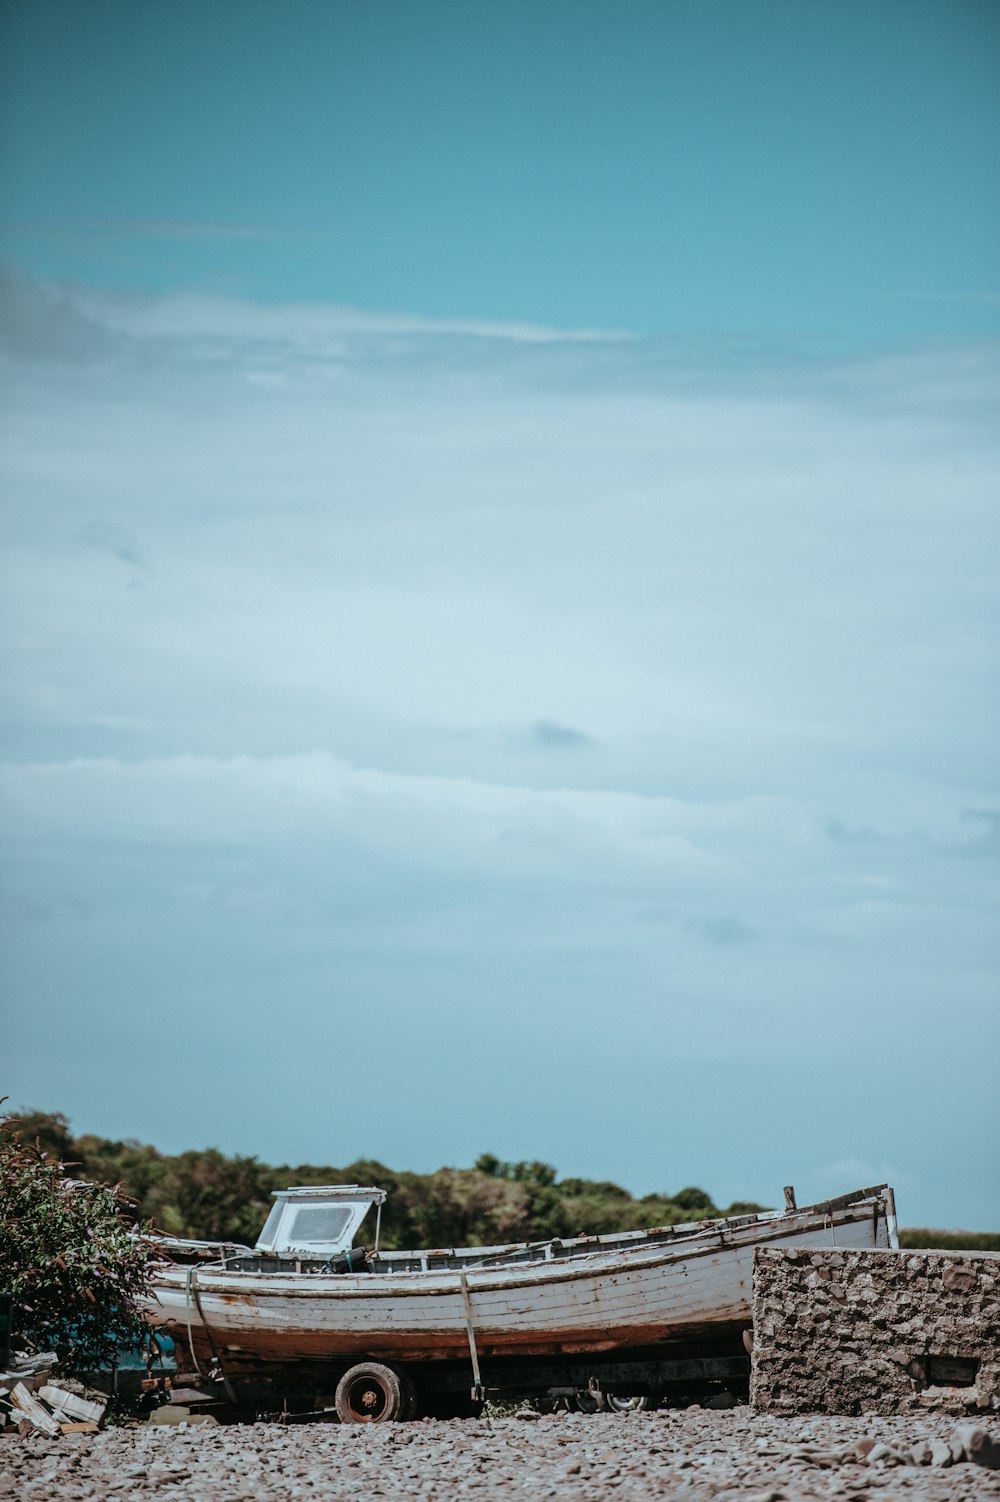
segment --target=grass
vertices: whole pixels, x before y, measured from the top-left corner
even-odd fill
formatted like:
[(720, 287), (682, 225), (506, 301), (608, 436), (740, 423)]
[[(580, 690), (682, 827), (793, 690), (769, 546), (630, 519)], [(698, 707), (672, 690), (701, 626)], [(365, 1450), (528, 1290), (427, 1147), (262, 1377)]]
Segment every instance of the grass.
[(994, 1233), (915, 1227), (899, 1229), (899, 1244), (901, 1248), (914, 1249), (989, 1251), (1000, 1251), (1000, 1233)]

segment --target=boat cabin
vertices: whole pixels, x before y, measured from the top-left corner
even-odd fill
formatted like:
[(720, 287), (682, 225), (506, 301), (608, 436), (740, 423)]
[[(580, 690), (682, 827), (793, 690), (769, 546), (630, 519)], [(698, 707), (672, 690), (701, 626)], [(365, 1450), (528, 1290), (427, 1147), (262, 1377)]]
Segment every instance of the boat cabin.
[(376, 1206), (378, 1214), (375, 1233), (375, 1245), (377, 1249), (382, 1205), (386, 1198), (386, 1191), (377, 1188), (352, 1185), (294, 1187), (274, 1192), (274, 1203), (255, 1247), (256, 1254), (284, 1257), (328, 1258), (350, 1251), (357, 1232), (372, 1206)]

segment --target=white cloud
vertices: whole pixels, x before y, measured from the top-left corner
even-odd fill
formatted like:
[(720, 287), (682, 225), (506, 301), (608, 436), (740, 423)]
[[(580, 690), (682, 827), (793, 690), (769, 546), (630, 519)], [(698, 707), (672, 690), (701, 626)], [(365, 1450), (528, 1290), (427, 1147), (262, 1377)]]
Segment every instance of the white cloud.
[(375, 312), (344, 305), (305, 303), (266, 306), (233, 298), (176, 294), (155, 300), (78, 290), (73, 299), (96, 324), (132, 339), (165, 338), (178, 342), (215, 338), (244, 343), (263, 342), (303, 355), (329, 347), (329, 341), (353, 335), (447, 337), (534, 344), (615, 342), (629, 338), (628, 332), (593, 329), (561, 329), (524, 322), (428, 318), (400, 312)]
[[(191, 300), (151, 302), (15, 287), (2, 473), (8, 514), (3, 584), (8, 984), (32, 999), (20, 1012), (25, 1059), (38, 1042), (31, 1022), (78, 1001), (124, 1018), (134, 983), (121, 967), (148, 965), (156, 1012), (259, 1007), (292, 976), (315, 1035), (363, 1052), (362, 1007), (392, 1019), (385, 1067), (406, 1094), (415, 1008), (445, 1035), (457, 1025), (486, 1070), (491, 1048), (526, 1035), (540, 1074), (527, 1099), (512, 1041), (496, 1076), (542, 1135), (530, 1155), (548, 1154), (543, 1068), (635, 1097), (630, 1069), (653, 1099), (678, 1062), (710, 1089), (712, 1061), (727, 1061), (728, 1098), (759, 1114), (762, 1075), (811, 1106), (813, 1070), (836, 1060), (841, 1079), (802, 1142), (804, 1170), (828, 1157), (846, 1077), (859, 1082), (853, 1116), (846, 1156), (911, 1166), (933, 1152), (930, 1118), (907, 1145), (873, 1110), (889, 1061), (916, 1097), (931, 1077), (943, 1099), (965, 1099), (960, 1051), (936, 1037), (942, 1012), (991, 1051), (993, 852), (986, 815), (996, 808), (996, 355), (984, 348), (827, 360), (375, 315)], [(703, 1179), (743, 1181), (721, 1126)], [(657, 1116), (649, 1105), (641, 1179), (655, 1180)]]

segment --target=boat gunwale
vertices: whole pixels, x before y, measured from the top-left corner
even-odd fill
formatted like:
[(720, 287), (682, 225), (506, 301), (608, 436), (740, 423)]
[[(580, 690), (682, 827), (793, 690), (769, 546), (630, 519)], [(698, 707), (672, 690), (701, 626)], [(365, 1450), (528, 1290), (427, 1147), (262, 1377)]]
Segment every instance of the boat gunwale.
[(828, 1202), (780, 1215), (764, 1223), (767, 1233), (762, 1238), (760, 1221), (727, 1228), (720, 1224), (703, 1235), (663, 1246), (647, 1245), (609, 1247), (549, 1261), (513, 1262), (485, 1267), (451, 1268), (363, 1273), (285, 1272), (237, 1271), (200, 1263), (196, 1268), (157, 1267), (149, 1290), (155, 1297), (159, 1288), (185, 1294), (189, 1272), (195, 1271), (200, 1296), (253, 1300), (259, 1298), (324, 1299), (409, 1297), (414, 1295), (453, 1296), (460, 1292), (463, 1277), (468, 1279), (469, 1294), (497, 1292), (647, 1270), (666, 1265), (748, 1248), (867, 1220), (881, 1198), (878, 1192), (865, 1191), (862, 1198), (849, 1197), (846, 1203)]

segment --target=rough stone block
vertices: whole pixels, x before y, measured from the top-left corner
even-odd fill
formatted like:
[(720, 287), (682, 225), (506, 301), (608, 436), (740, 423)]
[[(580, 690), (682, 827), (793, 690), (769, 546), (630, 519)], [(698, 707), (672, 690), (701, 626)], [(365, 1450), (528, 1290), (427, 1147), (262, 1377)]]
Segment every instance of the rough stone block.
[[(888, 1414), (929, 1408), (959, 1413), (1000, 1407), (1000, 1254), (789, 1249), (766, 1247), (756, 1250), (754, 1266), (754, 1340), (751, 1400), (759, 1411), (780, 1411)], [(994, 1453), (984, 1443), (983, 1454)]]

